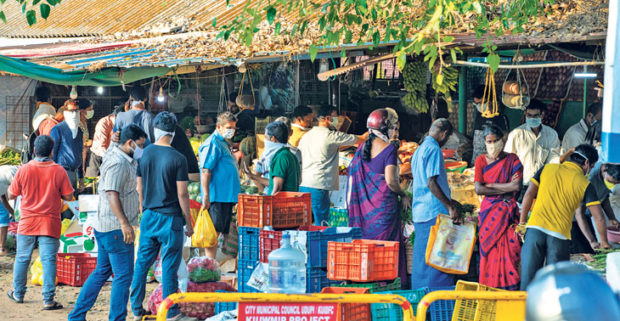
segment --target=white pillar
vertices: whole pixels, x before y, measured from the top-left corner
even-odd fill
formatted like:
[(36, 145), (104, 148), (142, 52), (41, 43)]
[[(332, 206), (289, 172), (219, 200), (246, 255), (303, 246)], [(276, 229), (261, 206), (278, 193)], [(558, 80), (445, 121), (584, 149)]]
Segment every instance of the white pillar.
[(605, 62), (604, 81), (603, 113), (602, 128), (602, 158), (604, 162), (620, 163), (620, 40), (618, 30), (620, 26), (620, 21), (618, 20), (619, 0), (609, 0), (608, 28), (607, 33)]

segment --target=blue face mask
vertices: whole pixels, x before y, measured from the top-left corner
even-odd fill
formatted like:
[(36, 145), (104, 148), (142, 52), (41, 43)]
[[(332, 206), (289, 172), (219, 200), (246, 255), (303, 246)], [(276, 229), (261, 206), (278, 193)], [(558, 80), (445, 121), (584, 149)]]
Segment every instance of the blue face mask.
[(541, 124), (542, 123), (541, 118), (530, 118), (526, 117), (526, 124), (532, 129), (538, 128)]

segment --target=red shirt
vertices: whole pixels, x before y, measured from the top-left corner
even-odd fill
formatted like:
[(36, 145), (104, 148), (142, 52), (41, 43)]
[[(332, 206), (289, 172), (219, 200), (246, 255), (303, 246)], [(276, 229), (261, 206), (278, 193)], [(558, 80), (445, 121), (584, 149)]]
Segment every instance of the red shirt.
[(20, 215), (21, 215), (18, 227), (18, 234), (26, 235), (45, 236), (60, 238), (61, 228), (61, 196), (72, 194), (74, 190), (64, 169), (59, 165), (52, 161), (44, 162), (33, 160), (22, 166), (18, 170), (10, 187), (9, 192), (14, 195), (21, 195)]
[(47, 118), (41, 122), (38, 129), (39, 131), (39, 135), (47, 135), (49, 136), (53, 127), (59, 123), (56, 119), (52, 118)]

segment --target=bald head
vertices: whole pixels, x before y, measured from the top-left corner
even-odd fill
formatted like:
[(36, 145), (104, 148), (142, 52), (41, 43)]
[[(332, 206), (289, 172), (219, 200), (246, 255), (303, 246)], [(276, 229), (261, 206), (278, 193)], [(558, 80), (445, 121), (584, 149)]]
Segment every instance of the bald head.
[(429, 136), (433, 137), (441, 146), (446, 142), (448, 138), (453, 132), (453, 128), (451, 124), (448, 119), (444, 118), (439, 118), (433, 122), (429, 131)]

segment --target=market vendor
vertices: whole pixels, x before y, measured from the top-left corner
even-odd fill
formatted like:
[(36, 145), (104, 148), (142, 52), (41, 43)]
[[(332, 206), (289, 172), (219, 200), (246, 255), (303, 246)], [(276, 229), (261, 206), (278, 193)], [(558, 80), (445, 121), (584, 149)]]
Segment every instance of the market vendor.
[[(33, 128), (34, 132), (38, 130), (41, 123), (46, 119), (54, 117), (56, 113), (56, 109), (51, 103), (51, 92), (49, 87), (41, 86), (35, 89), (35, 93), (36, 105), (32, 123)], [(40, 131), (38, 135), (41, 135)]]
[[(602, 210), (607, 216), (609, 226), (619, 227), (619, 223), (610, 202), (609, 197), (611, 191), (615, 185), (620, 183), (620, 165), (614, 164), (605, 164), (597, 163), (592, 170), (589, 177), (590, 185), (594, 189), (597, 198), (601, 203)], [(576, 211), (571, 230), (571, 253), (594, 253), (594, 249), (600, 248), (600, 244), (595, 236), (591, 218), (591, 214), (583, 203)], [(599, 235), (603, 231), (598, 231)]]
[(63, 113), (64, 121), (55, 126), (52, 130), (50, 135), (54, 142), (52, 157), (54, 161), (65, 169), (74, 189), (82, 189), (84, 185), (84, 177), (82, 169), (83, 145), (83, 139), (82, 130), (79, 128), (80, 114), (78, 103), (74, 100), (70, 100), (66, 105), (66, 109)]
[(9, 203), (7, 193), (8, 188), (12, 182), (15, 175), (19, 167), (20, 166), (4, 165), (0, 167), (0, 256), (7, 256), (9, 253), (5, 246), (8, 233), (8, 229), (11, 217), (14, 217), (14, 210)]
[(78, 104), (80, 111), (80, 119), (79, 126), (82, 131), (83, 139), (84, 142), (88, 141), (90, 137), (87, 122), (87, 120), (94, 118), (94, 108), (93, 103), (90, 99), (80, 98), (76, 100)]
[(517, 230), (521, 233), (525, 233), (524, 242), (521, 253), (521, 290), (525, 290), (535, 277), (536, 272), (546, 264), (549, 265), (570, 259), (570, 244), (572, 223), (575, 212), (582, 202), (590, 211), (596, 223), (597, 230), (601, 232), (601, 248), (611, 248), (607, 241), (606, 226), (602, 211), (601, 204), (595, 189), (584, 174), (588, 174), (598, 159), (598, 155), (596, 149), (590, 145), (578, 145), (566, 162), (559, 164), (547, 164), (533, 176), (523, 199), (520, 217), (520, 225)]
[(93, 139), (92, 145), (90, 149), (91, 153), (88, 166), (86, 172), (86, 177), (95, 177), (99, 176), (99, 170), (103, 157), (111, 143), (116, 115), (123, 111), (124, 106), (116, 106), (112, 113), (100, 119), (96, 124)]
[(358, 136), (328, 129), (332, 126), (334, 118), (332, 114), (335, 109), (331, 106), (325, 105), (320, 107), (317, 114), (318, 118), (318, 125), (314, 127), (301, 138), (299, 145), (299, 149), (302, 154), (302, 176), (300, 192), (311, 193), (311, 204), (315, 225), (320, 225), (328, 219), (330, 204), (330, 191), (339, 190), (338, 159), (339, 148), (363, 143), (368, 136), (368, 133), (362, 136)]
[(561, 146), (561, 154), (565, 154), (572, 149), (581, 144), (594, 144), (593, 137), (590, 137), (590, 140), (587, 140), (588, 133), (602, 118), (602, 103), (592, 103), (587, 107), (586, 116), (567, 130), (564, 135)]
[(293, 146), (298, 147), (301, 139), (312, 127), (315, 118), (314, 111), (309, 107), (305, 105), (299, 105), (294, 109), (293, 114), (294, 121), (292, 125), (292, 134), (288, 142)]
[(236, 115), (237, 120), (237, 126), (238, 134), (244, 136), (251, 136), (255, 134), (255, 121), (256, 117), (254, 96), (245, 94), (237, 97), (236, 100), (236, 104), (241, 111)]
[[(235, 134), (235, 130), (237, 126), (237, 119), (231, 112), (225, 112), (217, 116), (216, 130), (201, 145), (199, 151), (199, 166), (201, 170), (201, 188), (203, 203), (203, 207), (208, 210), (212, 219), (214, 227), (218, 233), (225, 234), (229, 234), (230, 224), (234, 205), (238, 202), (238, 195), (241, 190), (239, 175), (237, 165), (237, 161), (231, 151), (231, 147), (228, 142)], [(206, 255), (215, 260), (218, 246), (206, 249)]]
[(451, 286), (455, 281), (453, 275), (442, 272), (426, 264), (425, 255), (431, 228), (436, 222), (436, 217), (440, 214), (448, 214), (456, 224), (462, 222), (462, 215), (457, 210), (457, 202), (451, 199), (451, 193), (448, 184), (443, 155), (441, 149), (452, 133), (453, 129), (449, 121), (443, 117), (434, 121), (429, 131), (429, 136), (426, 137), (413, 155), (411, 162), (413, 180), (412, 185), (412, 218), (414, 223), (415, 235), (413, 252), (412, 279), (411, 288)]
[(482, 116), (482, 112), (487, 108), (488, 100), (483, 104), (482, 100), (484, 95), (485, 86), (481, 85), (475, 89), (472, 97), (474, 106), (473, 131), (472, 135), (473, 139), (473, 151), (472, 164), (476, 161), (480, 155), (484, 155), (487, 151), (486, 150), (485, 138), (483, 134), (484, 128), (486, 126), (497, 126), (502, 132), (507, 133), (509, 130), (509, 123), (507, 118), (500, 109), (500, 115), (494, 116), (491, 118), (486, 118)]
[[(471, 156), (473, 152), (473, 148), (472, 141), (468, 137), (461, 133), (455, 130), (454, 129), (447, 139), (446, 143), (440, 148), (443, 150), (455, 150), (455, 158), (458, 160), (468, 162), (471, 160)], [(442, 118), (448, 120), (450, 115), (447, 103), (445, 99), (439, 98), (437, 104), (437, 109), (433, 117), (434, 120)]]
[[(508, 153), (513, 153), (518, 156), (524, 168), (523, 179), (524, 186), (528, 186), (533, 176), (548, 163), (559, 163), (560, 159), (560, 143), (557, 132), (550, 127), (542, 124), (542, 119), (546, 106), (540, 101), (535, 99), (530, 101), (530, 103), (525, 109), (526, 123), (514, 129), (508, 136), (505, 146), (504, 151)], [(522, 189), (520, 201), (528, 187)]]
[[(154, 142), (153, 114), (146, 110), (146, 102), (148, 98), (146, 91), (142, 86), (136, 85), (130, 89), (129, 110), (118, 114), (115, 121), (114, 128), (114, 132), (117, 133), (122, 128), (132, 123), (136, 124), (147, 133), (148, 139), (147, 146), (150, 142)], [(133, 155), (137, 160), (141, 155), (141, 150)]]
[(239, 109), (236, 102), (236, 97), (237, 99), (238, 94), (234, 92), (233, 92), (229, 94), (227, 104), (227, 111), (233, 114), (237, 114), (239, 111)]

